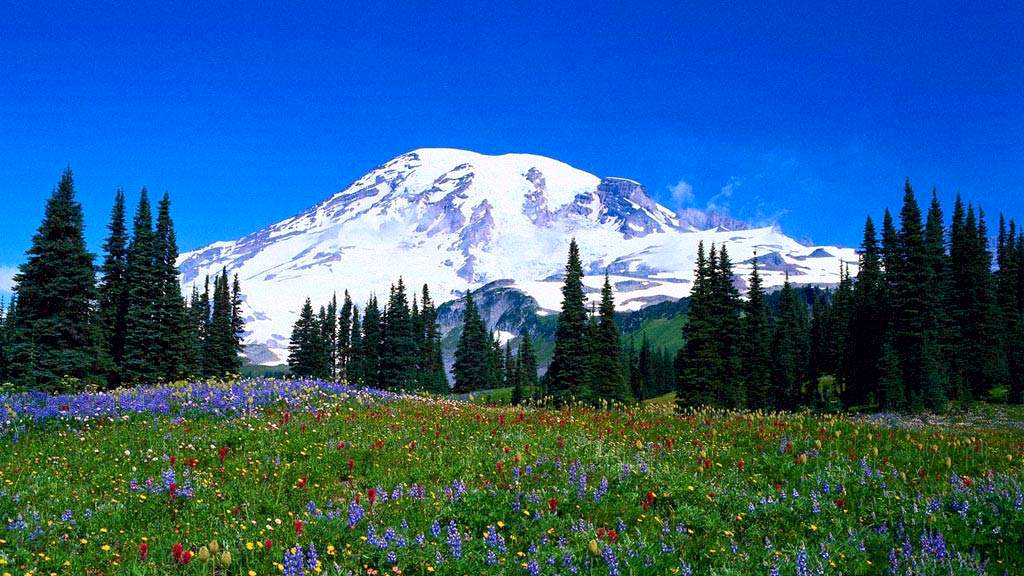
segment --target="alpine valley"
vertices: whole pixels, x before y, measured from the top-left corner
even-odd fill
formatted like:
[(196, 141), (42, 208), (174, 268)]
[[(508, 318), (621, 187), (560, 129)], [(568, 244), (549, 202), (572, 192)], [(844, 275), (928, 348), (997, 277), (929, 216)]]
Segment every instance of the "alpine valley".
[(426, 280), (439, 307), (439, 319), (449, 358), (461, 312), (458, 299), (467, 290), (473, 290), (487, 326), (505, 340), (555, 314), (561, 303), (561, 275), (570, 238), (577, 238), (585, 268), (584, 286), (595, 299), (607, 270), (614, 290), (617, 307), (625, 312), (687, 297), (693, 280), (698, 243), (726, 245), (734, 264), (735, 282), (742, 293), (755, 254), (767, 288), (782, 285), (787, 274), (794, 285), (837, 285), (844, 264), (856, 275), (857, 251), (833, 246), (807, 246), (783, 234), (776, 226), (755, 227), (719, 214), (692, 209), (677, 212), (653, 201), (642, 184), (628, 178), (598, 177), (551, 158), (526, 154), (485, 155), (457, 149), (419, 149), (391, 159), (306, 211), (237, 240), (219, 242), (179, 256), (180, 278), (187, 291), (225, 269), (237, 273), (245, 287), (246, 353), (251, 362), (272, 365), (286, 362), (290, 330), (306, 297), (321, 303), (347, 289), (358, 305), (374, 293), (384, 297), (401, 274), (413, 292)]

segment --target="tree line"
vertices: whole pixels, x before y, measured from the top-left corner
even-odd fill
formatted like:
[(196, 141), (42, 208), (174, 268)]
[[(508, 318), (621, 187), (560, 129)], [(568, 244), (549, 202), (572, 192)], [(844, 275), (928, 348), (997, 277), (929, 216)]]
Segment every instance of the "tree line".
[(73, 173), (67, 168), (46, 204), (44, 218), (15, 277), (14, 294), (0, 322), (0, 382), (9, 382), (20, 389), (34, 389), (55, 392), (95, 389), (235, 374), (240, 367), (241, 337), (245, 329), (240, 308), (242, 296), (237, 275), (231, 281), (225, 269), (213, 279), (207, 278), (203, 293), (194, 288), (188, 301), (182, 296), (176, 264), (178, 252), (168, 193), (158, 202), (155, 226), (146, 188), (142, 189), (129, 236), (126, 217), (124, 192), (117, 190), (106, 239), (102, 265), (97, 269), (85, 243), (82, 207), (75, 197)]
[(739, 299), (726, 247), (699, 248), (696, 276), (684, 331), (685, 344), (676, 358), (678, 406), (705, 404), (734, 408), (796, 409), (801, 407), (900, 410), (943, 409), (948, 403), (1000, 397), (1020, 404), (1024, 374), (1024, 232), (1000, 216), (994, 263), (984, 213), (957, 197), (948, 228), (934, 190), (927, 214), (923, 217), (910, 182), (906, 182), (898, 226), (888, 209), (884, 213), (880, 241), (871, 217), (865, 223), (856, 279), (844, 267), (838, 288), (815, 296), (809, 307), (786, 278), (776, 306), (768, 306), (755, 258), (746, 301)]
[(369, 298), (362, 315), (346, 289), (340, 310), (336, 296), (316, 313), (308, 297), (291, 332), (288, 363), (291, 374), (300, 377), (343, 380), (356, 385), (372, 386), (387, 390), (448, 393), (449, 387), (441, 355), (441, 340), (437, 323), (437, 312), (427, 286), (423, 286), (419, 299), (414, 295), (410, 306), (403, 279), (391, 287), (388, 300), (382, 308), (375, 295)]

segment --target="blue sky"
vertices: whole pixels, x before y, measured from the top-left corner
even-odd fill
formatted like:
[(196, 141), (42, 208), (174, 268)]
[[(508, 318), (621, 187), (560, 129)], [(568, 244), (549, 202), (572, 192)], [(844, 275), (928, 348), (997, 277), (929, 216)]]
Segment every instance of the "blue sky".
[(127, 8), (92, 3), (29, 3), (0, 10), (0, 289), (6, 269), (19, 263), (41, 216), (43, 203), (66, 164), (75, 170), (91, 247), (98, 252), (115, 188), (124, 186), (132, 201), (143, 184), (156, 193), (171, 191), (182, 249), (233, 238), (303, 210), (385, 160), (420, 146), (460, 147), (488, 153), (529, 152), (552, 156), (595, 174), (633, 177), (665, 204), (703, 207), (712, 202), (740, 218), (777, 220), (789, 234), (823, 243), (857, 244), (864, 216), (898, 204), (903, 177), (910, 177), (922, 194), (935, 185), (947, 202), (957, 190), (987, 209), (1024, 218), (1024, 12), (1018, 3), (857, 3), (829, 6), (782, 2), (720, 5), (696, 3), (479, 3), (336, 3), (250, 10), (210, 1), (188, 9), (142, 2)]

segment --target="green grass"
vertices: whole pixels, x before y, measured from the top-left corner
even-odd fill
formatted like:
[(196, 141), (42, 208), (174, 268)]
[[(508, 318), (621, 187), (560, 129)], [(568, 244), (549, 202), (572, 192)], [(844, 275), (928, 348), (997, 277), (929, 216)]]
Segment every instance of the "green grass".
[[(267, 409), (245, 417), (135, 415), (118, 420), (54, 421), (40, 427), (8, 413), (20, 426), (17, 438), (0, 436), (0, 574), (281, 574), (285, 553), (296, 545), (318, 549), (320, 574), (527, 574), (531, 561), (545, 574), (568, 573), (560, 567), (567, 555), (578, 573), (607, 576), (612, 554), (621, 574), (681, 574), (687, 565), (697, 574), (767, 574), (773, 566), (791, 576), (803, 548), (813, 574), (821, 564), (827, 574), (887, 574), (890, 552), (896, 550), (900, 570), (915, 563), (921, 574), (976, 574), (982, 561), (988, 574), (1022, 574), (1021, 458), (1024, 445), (1020, 410), (991, 406), (927, 423), (916, 419), (875, 421), (860, 417), (704, 411), (681, 417), (673, 415), (671, 394), (627, 412), (613, 413), (576, 408), (559, 411), (490, 406), (439, 399), (324, 401)], [(182, 483), (188, 474), (195, 495), (171, 500), (165, 490), (132, 490), (132, 482), (157, 481), (171, 468)], [(196, 554), (212, 541), (231, 554), (230, 563), (194, 558), (186, 565), (175, 564), (171, 553), (175, 542)], [(922, 546), (940, 532), (947, 548), (944, 560)], [(349, 528), (349, 508), (357, 497), (366, 515)], [(457, 558), (449, 542), (452, 521), (462, 552)], [(395, 535), (383, 548), (373, 542), (390, 528)], [(486, 542), (496, 532), (502, 536), (504, 549)], [(140, 558), (141, 542), (148, 542), (148, 559)]]

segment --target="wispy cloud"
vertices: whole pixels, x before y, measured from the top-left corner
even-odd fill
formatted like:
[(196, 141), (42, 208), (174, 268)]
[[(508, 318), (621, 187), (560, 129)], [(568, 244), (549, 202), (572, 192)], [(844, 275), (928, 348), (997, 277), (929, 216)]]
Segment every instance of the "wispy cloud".
[(684, 180), (681, 180), (674, 185), (668, 186), (675, 207), (680, 208), (687, 207), (691, 205), (694, 199), (693, 186)]
[(735, 191), (742, 185), (742, 181), (736, 177), (732, 177), (726, 185), (722, 187), (720, 192), (712, 197), (708, 202), (706, 207), (708, 211), (726, 215), (729, 213), (730, 201)]

